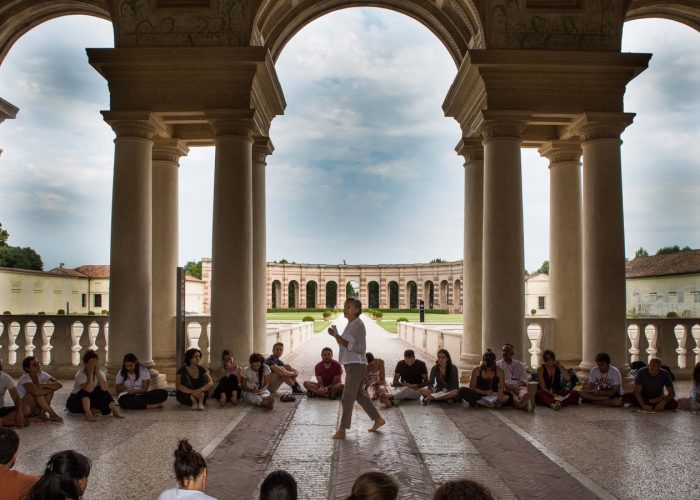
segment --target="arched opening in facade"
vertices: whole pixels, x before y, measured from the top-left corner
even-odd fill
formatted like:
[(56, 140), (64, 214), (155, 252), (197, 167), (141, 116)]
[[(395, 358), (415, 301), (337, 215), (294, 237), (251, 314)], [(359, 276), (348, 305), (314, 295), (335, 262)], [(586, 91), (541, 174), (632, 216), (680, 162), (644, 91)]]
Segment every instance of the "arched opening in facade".
[(278, 280), (274, 280), (271, 285), (271, 303), (273, 309), (277, 309), (282, 307), (282, 291), (281, 282)]
[(418, 292), (417, 294), (418, 289), (417, 285), (415, 281), (408, 281), (406, 284), (406, 292), (407, 302), (408, 308), (412, 309), (416, 309), (418, 306)]
[(389, 308), (396, 309), (400, 307), (399, 302), (400, 298), (399, 289), (399, 284), (395, 281), (390, 281), (388, 284)]
[(300, 295), (299, 294), (299, 283), (295, 280), (291, 280), (288, 285), (288, 308), (295, 308), (299, 307), (298, 303)]
[(333, 281), (328, 281), (325, 286), (325, 307), (333, 309), (338, 305), (338, 288), (337, 282)]
[(463, 311), (462, 300), (461, 280), (457, 279), (454, 283), (454, 295), (453, 302), (454, 310)]
[(379, 283), (375, 281), (370, 281), (367, 286), (367, 306), (370, 308), (379, 308), (380, 299), (379, 301), (380, 290)]
[(435, 296), (434, 283), (429, 280), (424, 283), (424, 293), (423, 295), (425, 303), (424, 304), (425, 309), (433, 309), (435, 306)]
[(357, 281), (351, 280), (346, 283), (345, 290), (345, 294), (346, 298), (353, 298), (360, 299), (360, 286)]
[(440, 284), (440, 289), (439, 308), (444, 309), (448, 309), (450, 304), (449, 295), (449, 284), (447, 280), (442, 280)]
[(318, 286), (315, 281), (309, 281), (306, 285), (306, 308), (317, 308)]

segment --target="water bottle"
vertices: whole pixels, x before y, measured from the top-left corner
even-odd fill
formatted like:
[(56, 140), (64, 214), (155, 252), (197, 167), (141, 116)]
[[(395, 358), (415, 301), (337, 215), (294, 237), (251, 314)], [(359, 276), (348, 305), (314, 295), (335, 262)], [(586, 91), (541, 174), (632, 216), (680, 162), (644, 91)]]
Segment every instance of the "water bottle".
[(693, 392), (689, 399), (689, 410), (692, 414), (697, 412), (697, 392)]

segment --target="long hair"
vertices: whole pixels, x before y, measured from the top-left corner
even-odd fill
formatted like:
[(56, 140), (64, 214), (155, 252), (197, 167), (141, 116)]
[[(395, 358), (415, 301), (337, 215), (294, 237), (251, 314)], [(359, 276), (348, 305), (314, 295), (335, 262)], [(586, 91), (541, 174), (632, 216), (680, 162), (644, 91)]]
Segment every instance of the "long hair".
[(191, 361), (196, 353), (200, 353), (200, 357), (202, 355), (201, 350), (200, 350), (196, 348), (190, 348), (192, 349), (188, 349), (185, 353), (184, 358), (185, 367), (189, 367)]
[(89, 459), (83, 455), (72, 450), (66, 450), (55, 454), (50, 457), (43, 474), (27, 495), (27, 500), (54, 500), (58, 498), (69, 498), (77, 500), (83, 497), (78, 480), (88, 478), (92, 464)]
[(125, 364), (128, 362), (136, 364), (134, 369), (135, 375), (135, 380), (138, 380), (140, 374), (140, 370), (141, 366), (136, 356), (132, 353), (125, 354), (120, 372), (121, 376), (126, 380), (128, 377), (128, 373)]
[[(441, 349), (439, 350), (438, 350), (437, 354), (444, 354), (446, 357), (447, 361), (445, 371), (445, 382), (448, 382), (450, 377), (451, 372), (453, 368), (453, 366), (450, 353), (445, 349)], [(438, 378), (439, 376), (439, 368), (438, 370)], [(437, 365), (437, 360), (436, 362), (436, 367)]]
[(355, 481), (352, 488), (351, 494), (346, 500), (395, 500), (398, 496), (399, 487), (397, 482), (391, 477), (383, 472), (371, 471), (360, 475)]
[(178, 483), (183, 484), (187, 478), (196, 479), (206, 468), (206, 463), (201, 454), (193, 449), (187, 439), (183, 439), (178, 442), (178, 445), (174, 453), (175, 458), (174, 465), (174, 471)]
[(256, 362), (260, 362), (261, 365), (258, 374), (259, 381), (258, 382), (258, 389), (262, 388), (264, 376), (264, 368), (265, 361), (263, 355), (259, 353), (252, 353), (249, 359), (249, 364), (251, 365)]

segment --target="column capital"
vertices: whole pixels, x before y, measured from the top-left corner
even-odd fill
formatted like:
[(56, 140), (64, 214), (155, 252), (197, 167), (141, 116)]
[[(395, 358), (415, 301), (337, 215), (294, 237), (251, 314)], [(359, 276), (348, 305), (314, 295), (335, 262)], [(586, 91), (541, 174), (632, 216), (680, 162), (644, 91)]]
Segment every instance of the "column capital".
[(566, 138), (577, 136), (584, 142), (599, 139), (619, 139), (621, 134), (633, 121), (635, 113), (601, 113), (584, 113), (574, 120), (572, 124), (565, 130), (564, 134)]
[(266, 165), (266, 158), (274, 152), (274, 146), (272, 142), (269, 137), (258, 136), (253, 138), (253, 162), (259, 164)]
[(6, 119), (15, 119), (18, 112), (19, 112), (19, 108), (18, 108), (9, 102), (1, 98), (0, 99), (0, 124)]
[(152, 157), (154, 162), (165, 162), (172, 163), (179, 167), (179, 160), (182, 156), (186, 156), (189, 152), (189, 148), (183, 140), (179, 139), (156, 139), (154, 142)]
[(226, 136), (239, 136), (252, 139), (255, 128), (255, 111), (252, 109), (226, 109), (224, 110), (212, 110), (204, 112), (206, 117), (217, 137)]
[(510, 138), (520, 138), (526, 127), (529, 119), (532, 113), (529, 111), (482, 111), (482, 122), (479, 128), (485, 140), (486, 139), (507, 137)]
[(476, 161), (483, 161), (484, 156), (483, 151), (483, 144), (481, 138), (469, 138), (463, 137), (455, 148), (457, 154), (464, 157), (465, 161), (465, 166), (470, 163)]
[(545, 143), (538, 150), (541, 156), (546, 157), (550, 162), (550, 167), (555, 164), (569, 162), (579, 164), (582, 153), (581, 145), (579, 141), (571, 140), (553, 140)]
[(134, 111), (102, 111), (103, 118), (113, 129), (118, 138), (123, 137), (128, 137), (141, 138), (151, 140), (159, 133), (164, 135), (165, 127), (155, 118), (154, 114), (150, 112)]

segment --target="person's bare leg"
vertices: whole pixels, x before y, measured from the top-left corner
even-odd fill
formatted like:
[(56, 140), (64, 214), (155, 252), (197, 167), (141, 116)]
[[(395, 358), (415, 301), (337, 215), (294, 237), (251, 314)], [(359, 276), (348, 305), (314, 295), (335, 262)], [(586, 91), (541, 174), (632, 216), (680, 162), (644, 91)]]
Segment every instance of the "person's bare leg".
[(236, 391), (234, 389), (233, 393), (232, 391), (231, 402), (233, 406), (237, 406), (238, 402), (238, 395)]
[[(324, 397), (329, 395), (327, 394), (323, 394), (320, 392), (320, 388), (318, 383), (310, 382), (312, 381), (306, 381), (302, 384), (306, 390), (314, 395)], [(329, 392), (330, 394), (330, 390), (329, 388)]]
[(114, 402), (110, 402), (109, 407), (112, 413), (112, 416), (119, 419), (124, 418), (124, 417), (116, 406)]
[(91, 409), (90, 404), (90, 398), (81, 398), (81, 402), (86, 419), (90, 422), (96, 422), (96, 413), (99, 413), (99, 410), (95, 409)]
[(375, 432), (387, 422), (381, 417), (380, 417), (373, 421), (374, 422), (373, 426), (367, 431), (371, 432)]
[(35, 396), (34, 398), (38, 406), (45, 412), (49, 414), (50, 418), (59, 419), (61, 418), (50, 405), (51, 398), (53, 397), (53, 392), (45, 396)]
[(219, 404), (221, 408), (225, 407), (227, 399), (226, 396), (225, 392), (222, 391), (219, 398)]

